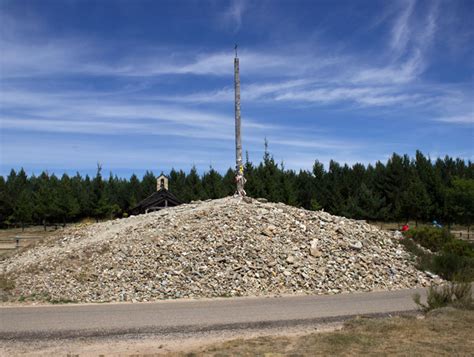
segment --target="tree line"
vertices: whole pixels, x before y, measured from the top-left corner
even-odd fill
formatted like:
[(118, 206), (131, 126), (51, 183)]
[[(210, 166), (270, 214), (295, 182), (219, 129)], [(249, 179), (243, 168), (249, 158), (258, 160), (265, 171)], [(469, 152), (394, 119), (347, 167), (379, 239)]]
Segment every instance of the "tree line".
[[(265, 198), (273, 202), (280, 202), (312, 210), (323, 209), (333, 214), (373, 221), (429, 221), (436, 220), (445, 224), (455, 223), (467, 225), (472, 224), (474, 212), (474, 167), (473, 162), (447, 156), (433, 161), (418, 151), (414, 158), (404, 155), (393, 154), (386, 163), (378, 162), (374, 165), (355, 164), (351, 166), (331, 161), (326, 169), (317, 159), (311, 170), (294, 171), (285, 168), (283, 163), (278, 164), (266, 149), (263, 159), (257, 166), (247, 159), (244, 168), (247, 181), (245, 188), (249, 196)], [(54, 224), (78, 221), (89, 217), (98, 220), (126, 216), (133, 207), (156, 190), (156, 176), (149, 170), (140, 180), (134, 173), (128, 180), (111, 174), (106, 179), (99, 164), (95, 177), (64, 174), (60, 177), (44, 172), (37, 176), (28, 176), (23, 169), (16, 172), (13, 168), (7, 177), (0, 176), (0, 224), (2, 228), (35, 224)], [(194, 166), (189, 172), (172, 169), (168, 174), (170, 191), (184, 202), (218, 198), (231, 195), (235, 192), (234, 170), (230, 168), (223, 176), (212, 167), (200, 176)]]

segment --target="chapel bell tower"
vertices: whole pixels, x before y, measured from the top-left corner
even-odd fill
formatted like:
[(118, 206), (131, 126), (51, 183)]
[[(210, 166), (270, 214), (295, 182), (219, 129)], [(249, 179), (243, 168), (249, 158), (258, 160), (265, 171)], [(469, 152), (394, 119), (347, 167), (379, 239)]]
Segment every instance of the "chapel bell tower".
[(168, 179), (165, 175), (161, 174), (157, 179), (157, 191), (164, 190), (168, 191)]

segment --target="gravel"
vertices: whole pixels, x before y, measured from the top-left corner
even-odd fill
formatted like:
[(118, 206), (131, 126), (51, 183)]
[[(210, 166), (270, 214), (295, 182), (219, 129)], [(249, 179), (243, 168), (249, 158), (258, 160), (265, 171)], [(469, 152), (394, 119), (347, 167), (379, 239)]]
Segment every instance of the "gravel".
[(15, 288), (10, 291), (10, 300), (26, 299), (56, 302), (73, 301), (77, 302), (150, 301), (161, 299), (209, 297), (251, 296), (289, 294), (329, 294), (359, 291), (388, 290), (427, 286), (438, 279), (415, 269), (411, 258), (394, 234), (363, 222), (331, 215), (322, 211), (313, 211), (247, 198), (226, 197), (222, 199), (191, 203), (147, 214), (85, 226), (66, 229), (61, 235), (10, 257), (0, 262), (0, 273), (15, 282)]

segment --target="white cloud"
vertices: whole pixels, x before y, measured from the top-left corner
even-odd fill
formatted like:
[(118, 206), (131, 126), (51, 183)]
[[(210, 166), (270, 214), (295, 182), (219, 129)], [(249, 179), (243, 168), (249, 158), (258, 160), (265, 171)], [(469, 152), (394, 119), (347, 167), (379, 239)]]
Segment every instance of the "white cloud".
[[(276, 93), (280, 93), (286, 89), (302, 87), (312, 83), (314, 80), (304, 79), (298, 79), (294, 80), (273, 82), (267, 82), (244, 84), (241, 85), (241, 96), (243, 101), (260, 101), (268, 97), (269, 100), (273, 100)], [(205, 103), (228, 102), (234, 102), (234, 87), (226, 87), (219, 90), (204, 92), (200, 92), (176, 96), (156, 96), (155, 99), (180, 103)]]
[(414, 39), (418, 48), (425, 50), (430, 47), (434, 39), (434, 37), (438, 28), (439, 2), (436, 0), (430, 2), (430, 6), (427, 11), (426, 21), (419, 24), (420, 28), (417, 33)]
[[(234, 141), (234, 119), (232, 114), (158, 103), (153, 99), (136, 98), (125, 95), (126, 101), (121, 97), (108, 96), (94, 99), (92, 93), (54, 93), (18, 92), (7, 92), (0, 100), (1, 104), (0, 121), (2, 130), (13, 130), (28, 133), (35, 132), (57, 134), (87, 134), (87, 141), (95, 142), (90, 136), (108, 137), (123, 136), (134, 138), (159, 136), (158, 142), (171, 142), (176, 138), (183, 140), (195, 140), (199, 147), (211, 145), (214, 150), (225, 142), (230, 143)], [(253, 151), (257, 147), (261, 147), (265, 137), (270, 138), (272, 144), (280, 151), (307, 150), (313, 153), (322, 150), (330, 150), (334, 152), (357, 148), (359, 144), (340, 141), (328, 135), (317, 134), (296, 126), (286, 127), (250, 118), (244, 117), (243, 126), (245, 150)], [(282, 86), (286, 88), (294, 85), (303, 85), (303, 82), (296, 82)], [(269, 91), (261, 89), (262, 94)], [(266, 85), (266, 89), (274, 86)], [(187, 150), (194, 150), (190, 146)], [(233, 146), (229, 143), (228, 148)]]
[(396, 61), (402, 56), (415, 50), (423, 52), (431, 46), (438, 27), (438, 22), (439, 2), (435, 0), (429, 2), (427, 9), (423, 9), (423, 16), (415, 14), (416, 0), (406, 0), (399, 3), (402, 7), (398, 15), (395, 19), (391, 32), (390, 46), (392, 50), (392, 54)]
[(411, 34), (411, 28), (409, 23), (414, 9), (415, 4), (415, 0), (408, 0), (400, 3), (403, 7), (399, 15), (395, 20), (391, 33), (391, 39), (390, 46), (395, 52), (398, 56), (404, 52), (409, 42)]
[[(232, 43), (225, 52), (222, 48), (172, 47), (143, 48), (138, 45), (125, 51), (115, 47), (111, 48), (93, 38), (60, 38), (54, 34), (44, 34), (35, 24), (35, 36), (18, 35), (18, 29), (13, 29), (0, 39), (0, 72), (2, 84), (0, 117), (2, 129), (55, 133), (78, 133), (103, 136), (130, 135), (135, 137), (162, 136), (156, 140), (195, 139), (201, 146), (208, 145), (219, 147), (233, 140), (233, 58)], [(239, 50), (242, 79), (242, 107), (252, 108), (263, 117), (243, 117), (244, 140), (250, 151), (262, 146), (265, 135), (288, 163), (310, 162), (317, 156), (351, 161), (351, 150), (362, 150), (363, 145), (338, 139), (338, 134), (316, 135), (297, 125), (306, 125), (296, 120), (292, 128), (270, 124), (272, 115), (279, 116), (279, 108), (298, 110), (316, 105), (332, 105), (322, 109), (349, 113), (354, 108), (363, 107), (365, 116), (385, 111), (392, 114), (409, 107), (414, 115), (454, 125), (473, 123), (473, 115), (462, 115), (472, 98), (468, 90), (451, 91), (440, 84), (424, 81), (423, 74), (430, 64), (429, 50), (438, 31), (438, 4), (431, 1), (423, 17), (417, 13), (420, 4), (411, 1), (402, 3), (404, 7), (383, 17), (392, 20), (385, 44), (376, 55), (369, 58), (362, 50), (341, 52), (335, 45), (325, 43), (325, 51), (317, 50), (319, 45), (268, 47), (268, 43), (256, 47)], [(237, 31), (242, 25), (242, 15), (248, 10), (244, 1), (234, 1), (222, 17)], [(104, 81), (108, 91), (92, 89), (97, 82), (91, 76), (107, 77)], [(64, 86), (63, 92), (53, 91), (47, 86), (38, 86), (43, 77), (52, 85)], [(193, 81), (197, 75), (202, 84), (202, 92)], [(80, 82), (81, 93), (73, 87)], [(188, 78), (194, 84), (186, 87)], [(166, 91), (172, 86), (172, 94)]]
[(433, 42), (438, 26), (438, 2), (434, 1), (431, 2), (424, 18), (417, 16), (415, 21), (415, 14), (416, 0), (407, 0), (399, 3), (402, 7), (394, 21), (391, 31), (391, 36), (389, 44), (389, 50), (381, 53), (382, 57), (385, 58), (385, 65), (374, 65), (367, 68), (362, 68), (352, 76), (353, 83), (378, 84), (385, 84), (389, 83), (400, 84), (416, 81), (429, 65), (427, 53)]
[(436, 121), (453, 124), (466, 124), (470, 125), (474, 124), (474, 113), (470, 113), (470, 114), (454, 116), (440, 117), (435, 119)]
[[(84, 63), (86, 56), (90, 54), (91, 49), (86, 46), (82, 46), (72, 41), (55, 41), (19, 43), (15, 41), (0, 41), (0, 49), (2, 53), (0, 57), (0, 74), (3, 79), (9, 78), (28, 77), (61, 73), (70, 73), (70, 74), (83, 72), (87, 65)], [(94, 48), (94, 53), (98, 50)]]
[[(21, 21), (9, 19), (9, 31), (2, 31), (0, 38), (0, 74), (3, 80), (18, 78), (32, 78), (40, 76), (55, 77), (79, 75), (121, 77), (144, 77), (168, 75), (198, 75), (233, 76), (233, 50), (231, 45), (228, 50), (207, 50), (199, 48), (159, 46), (136, 46), (124, 48), (121, 44), (110, 45), (92, 37), (69, 37), (50, 34), (36, 25), (34, 31)], [(242, 73), (260, 76), (282, 77), (301, 76), (306, 73), (314, 73), (322, 69), (329, 69), (336, 64), (344, 63), (348, 59), (334, 55), (310, 55), (305, 52), (283, 51), (279, 48), (267, 48), (260, 50), (245, 48), (239, 51)], [(241, 17), (245, 7), (245, 1), (234, 1), (227, 12), (238, 25), (241, 21)]]
[(351, 80), (355, 83), (376, 84), (401, 84), (411, 82), (421, 74), (425, 67), (425, 64), (420, 52), (417, 49), (407, 61), (384, 67), (374, 67), (367, 69), (363, 69), (355, 74)]
[[(73, 75), (77, 74), (94, 76), (139, 77), (170, 75), (202, 75), (231, 76), (233, 72), (233, 50), (226, 51), (208, 52), (188, 50), (172, 53), (168, 51), (158, 49), (150, 53), (142, 53), (139, 49), (128, 55), (122, 55), (117, 59), (112, 60), (115, 54), (92, 42), (87, 42), (76, 39), (65, 41), (48, 40), (47, 43), (25, 42), (11, 42), (1, 41), (0, 73), (4, 79), (9, 78), (45, 76)], [(298, 54), (275, 53), (246, 50), (238, 52), (241, 59), (241, 71), (247, 75), (265, 75), (279, 77), (285, 77), (299, 75), (308, 72), (313, 72), (343, 61), (343, 59), (327, 57), (316, 58)]]
[[(47, 132), (84, 133), (95, 135), (118, 135), (129, 133), (148, 135), (173, 136), (222, 140), (233, 140), (234, 120), (233, 114), (159, 103), (153, 98), (146, 98), (139, 96), (122, 95), (94, 99), (93, 93), (72, 93), (66, 94), (52, 93), (48, 94), (37, 92), (23, 91), (6, 92), (0, 99), (1, 108), (0, 115), (0, 123), (3, 128), (31, 131)], [(250, 136), (262, 133), (261, 137), (273, 131), (281, 129), (278, 125), (262, 122), (245, 117), (243, 121), (243, 129)]]
[(396, 104), (412, 104), (421, 96), (414, 94), (403, 94), (388, 87), (348, 87), (321, 88), (310, 90), (292, 90), (276, 96), (275, 100), (282, 101), (304, 101), (314, 103), (328, 104), (332, 103), (343, 102), (356, 103), (363, 106), (388, 106)]
[(224, 25), (230, 25), (233, 29), (234, 33), (241, 29), (242, 22), (242, 18), (247, 6), (246, 1), (242, 0), (232, 0), (230, 5), (225, 11), (220, 22)]
[(353, 142), (342, 141), (338, 140), (330, 139), (320, 136), (313, 136), (309, 139), (308, 137), (284, 139), (280, 138), (274, 138), (270, 137), (269, 139), (272, 145), (290, 146), (293, 147), (311, 149), (323, 149), (340, 150), (342, 149), (347, 150), (351, 149), (360, 148), (361, 145)]

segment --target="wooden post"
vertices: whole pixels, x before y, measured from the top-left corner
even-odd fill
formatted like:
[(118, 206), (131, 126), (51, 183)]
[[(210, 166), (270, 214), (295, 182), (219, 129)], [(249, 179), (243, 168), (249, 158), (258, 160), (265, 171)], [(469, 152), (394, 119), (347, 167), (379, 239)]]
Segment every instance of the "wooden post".
[(237, 190), (236, 194), (240, 196), (245, 196), (244, 185), (246, 181), (244, 177), (242, 157), (241, 130), (241, 124), (240, 101), (240, 87), (239, 64), (239, 59), (237, 55), (237, 45), (235, 45), (234, 72), (235, 101), (235, 134), (236, 156), (236, 180)]

